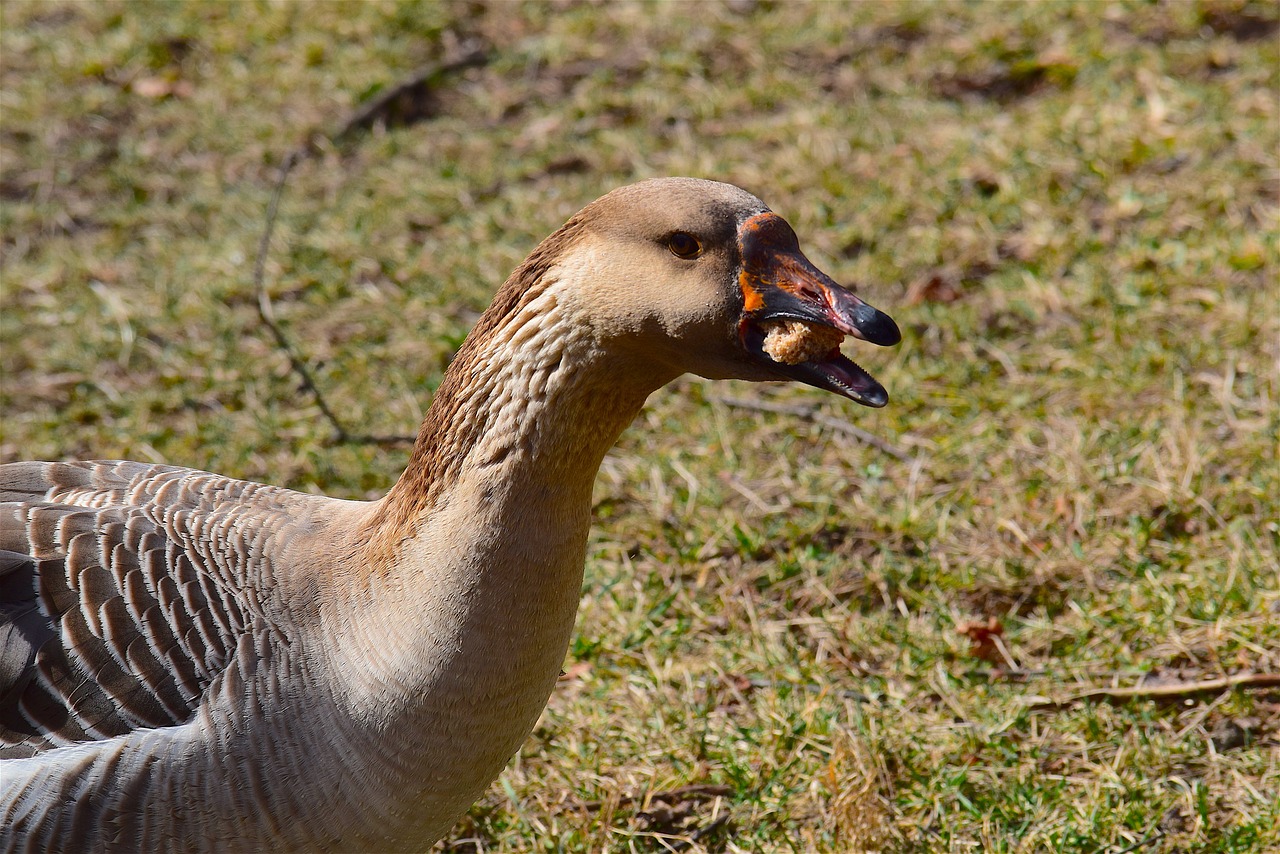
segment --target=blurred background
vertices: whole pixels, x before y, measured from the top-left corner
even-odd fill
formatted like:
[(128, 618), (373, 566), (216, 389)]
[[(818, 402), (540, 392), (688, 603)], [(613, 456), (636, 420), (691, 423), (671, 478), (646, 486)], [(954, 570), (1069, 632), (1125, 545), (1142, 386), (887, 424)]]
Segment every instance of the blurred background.
[(404, 444), (340, 441), (258, 315), (253, 266), (281, 164), (296, 150), (263, 272), (277, 320), (352, 433), (412, 434), (450, 358), (507, 273), (576, 209), (615, 186), (658, 175), (699, 175), (745, 186), (791, 222), (814, 263), (898, 319), (903, 345), (852, 353), (890, 389), (890, 405), (874, 412), (806, 388), (679, 382), (657, 394), (602, 468), (579, 627), (550, 707), (522, 752), (441, 851), (1276, 851), (1280, 846), (1280, 691), (1249, 675), (1280, 673), (1280, 388), (1280, 11), (1273, 2), (803, 3), (66, 3), (5, 0), (0, 18), (0, 460), (120, 457), (184, 465), (350, 498), (378, 497), (408, 459)]

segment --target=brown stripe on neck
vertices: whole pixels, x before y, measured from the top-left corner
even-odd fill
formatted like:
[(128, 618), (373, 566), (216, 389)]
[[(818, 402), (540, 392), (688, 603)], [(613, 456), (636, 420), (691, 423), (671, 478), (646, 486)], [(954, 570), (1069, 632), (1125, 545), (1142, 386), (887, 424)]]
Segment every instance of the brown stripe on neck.
[(468, 398), (466, 391), (488, 340), (545, 288), (544, 275), (581, 239), (586, 229), (581, 212), (541, 243), (508, 278), (464, 342), (448, 369), (421, 425), (408, 466), (359, 533), (359, 542), (367, 543), (368, 565), (375, 570), (388, 570), (401, 546), (415, 535), (418, 527), (438, 501), (456, 482), (468, 452), (477, 444), (488, 426), (485, 413), (463, 411)]

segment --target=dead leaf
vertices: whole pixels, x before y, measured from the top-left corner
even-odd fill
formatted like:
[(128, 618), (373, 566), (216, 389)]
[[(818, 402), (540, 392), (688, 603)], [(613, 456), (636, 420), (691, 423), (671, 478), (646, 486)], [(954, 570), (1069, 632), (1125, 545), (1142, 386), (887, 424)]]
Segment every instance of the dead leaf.
[(970, 642), (969, 654), (973, 657), (993, 663), (1002, 663), (1003, 659), (995, 639), (1003, 635), (1003, 626), (997, 618), (993, 616), (984, 621), (967, 621), (958, 625), (956, 630), (958, 634), (965, 636)]
[(962, 295), (955, 277), (939, 271), (935, 271), (927, 275), (917, 279), (908, 287), (906, 298), (907, 303), (911, 305), (917, 305), (923, 302), (933, 302), (950, 303), (959, 300)]

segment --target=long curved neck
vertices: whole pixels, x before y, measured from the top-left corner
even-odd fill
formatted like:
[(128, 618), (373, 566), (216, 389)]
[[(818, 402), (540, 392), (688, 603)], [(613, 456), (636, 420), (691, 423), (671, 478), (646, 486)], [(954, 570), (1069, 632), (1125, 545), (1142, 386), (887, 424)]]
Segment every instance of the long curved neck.
[(671, 378), (603, 349), (550, 290), (527, 300), (499, 326), (472, 339), (454, 362), (422, 426), (409, 467), (384, 500), (385, 535), (412, 538), (439, 508), (455, 502), (468, 491), (484, 487), (486, 500), (495, 506), (510, 505), (524, 515), (559, 505), (587, 509), (593, 482), (604, 455), (640, 410), (649, 393)]
[(421, 426), (409, 464), (366, 525), (371, 567), (387, 566), (453, 493), (487, 482), (513, 500), (525, 498), (584, 506), (603, 456), (637, 414), (650, 393), (672, 378), (621, 354), (610, 354), (595, 341), (588, 326), (575, 322), (572, 311), (560, 303), (552, 289), (540, 289), (508, 308), (495, 303), (463, 346), (447, 373)]
[[(436, 815), (463, 808), (495, 777), (532, 728), (555, 683), (571, 633), (580, 595), (593, 482), (604, 455), (639, 411), (648, 395), (673, 377), (626, 354), (610, 353), (554, 287), (527, 287), (512, 295), (502, 293), (455, 358), (425, 419), (409, 467), (365, 523), (367, 574), (356, 586), (367, 617), (344, 668), (352, 680), (353, 709), (369, 737), (408, 746), (397, 765), (406, 771), (399, 795), (414, 801), (409, 814)], [(452, 782), (442, 791), (418, 783), (443, 776)]]
[(378, 509), (386, 521), (370, 548), (390, 550), (388, 564), (369, 568), (388, 582), (382, 594), (404, 625), (423, 623), (396, 641), (404, 649), (419, 648), (421, 657), (449, 658), (448, 675), (459, 674), (465, 683), (450, 689), (454, 702), (463, 706), (474, 692), (482, 705), (492, 694), (479, 690), (486, 681), (508, 694), (525, 686), (539, 711), (559, 671), (578, 605), (590, 518), (592, 487), (602, 459), (654, 389), (670, 378), (653, 376), (601, 349), (590, 333), (549, 290), (531, 298), (508, 316), (506, 322), (479, 336), (456, 358), (423, 426), (411, 464)]

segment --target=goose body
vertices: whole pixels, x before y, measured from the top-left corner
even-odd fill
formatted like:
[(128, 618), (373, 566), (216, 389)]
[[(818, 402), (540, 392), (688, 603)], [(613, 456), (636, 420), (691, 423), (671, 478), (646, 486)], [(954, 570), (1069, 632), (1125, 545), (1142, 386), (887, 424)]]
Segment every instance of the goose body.
[(602, 458), (653, 391), (686, 371), (711, 378), (796, 379), (871, 405), (884, 405), (884, 389), (837, 350), (796, 365), (773, 361), (761, 348), (770, 323), (788, 319), (887, 345), (899, 339), (894, 323), (819, 272), (801, 254), (791, 229), (756, 197), (729, 185), (692, 179), (659, 179), (619, 189), (591, 204), (540, 245), (506, 282), (453, 361), (426, 415), (407, 470), (381, 501), (347, 502), (180, 468), (128, 462), (15, 463), (0, 467), (0, 848), (6, 851), (421, 850), (443, 835), (496, 776), (533, 727), (555, 684), (572, 631), (582, 579), (592, 484)]

